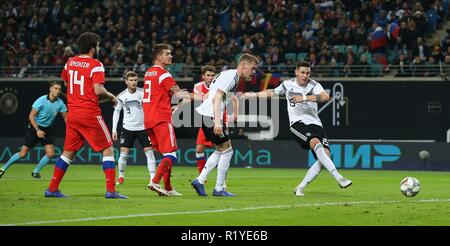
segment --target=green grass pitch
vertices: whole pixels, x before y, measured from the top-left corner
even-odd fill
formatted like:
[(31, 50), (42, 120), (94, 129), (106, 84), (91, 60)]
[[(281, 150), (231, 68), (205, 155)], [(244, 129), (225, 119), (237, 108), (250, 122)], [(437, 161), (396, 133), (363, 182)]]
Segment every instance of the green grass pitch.
[[(54, 168), (49, 164), (42, 172), (43, 179), (37, 180), (30, 175), (34, 165), (16, 164), (0, 179), (0, 225), (159, 225), (175, 225), (179, 226), (192, 225), (242, 225), (246, 226), (275, 225), (450, 225), (450, 191), (449, 187), (450, 175), (446, 172), (340, 170), (343, 175), (353, 180), (353, 185), (346, 189), (340, 189), (328, 172), (324, 169), (317, 179), (307, 187), (304, 197), (296, 197), (292, 194), (294, 188), (304, 176), (306, 169), (246, 168), (231, 168), (228, 175), (228, 190), (239, 195), (235, 197), (212, 197), (216, 174), (215, 170), (210, 174), (206, 187), (209, 197), (199, 197), (189, 183), (197, 174), (196, 167), (173, 167), (172, 184), (184, 196), (180, 197), (160, 197), (155, 193), (147, 189), (148, 179), (146, 166), (127, 166), (125, 184), (118, 187), (118, 191), (130, 197), (126, 200), (108, 200), (104, 198), (105, 186), (104, 175), (100, 165), (71, 165), (59, 188), (70, 197), (66, 199), (44, 198), (43, 194), (48, 184)], [(399, 186), (401, 179), (406, 176), (417, 177), (421, 183), (421, 191), (416, 197), (410, 198), (405, 197), (400, 193)]]

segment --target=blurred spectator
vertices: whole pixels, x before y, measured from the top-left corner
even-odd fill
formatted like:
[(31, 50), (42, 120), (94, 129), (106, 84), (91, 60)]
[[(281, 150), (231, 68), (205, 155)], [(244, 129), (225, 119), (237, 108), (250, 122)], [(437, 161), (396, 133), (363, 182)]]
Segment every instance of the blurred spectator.
[(319, 76), (320, 77), (327, 77), (331, 76), (330, 69), (328, 65), (328, 64), (326, 56), (321, 56), (320, 59), (319, 63), (316, 67), (315, 71), (315, 75)]
[(370, 64), (368, 59), (367, 54), (361, 54), (359, 61), (357, 70), (359, 75), (365, 77), (370, 75)]
[(143, 56), (141, 53), (140, 55), (138, 55), (136, 62), (133, 67), (132, 70), (137, 73), (141, 75), (145, 74), (146, 70), (147, 70), (148, 66), (144, 63)]
[(345, 57), (344, 69), (343, 70), (345, 76), (348, 77), (352, 76), (352, 75), (355, 65), (357, 65), (357, 58), (351, 46), (349, 46), (348, 45), (347, 50)]
[(416, 42), (416, 46), (415, 46), (412, 51), (413, 51), (412, 55), (416, 57), (416, 56), (420, 57), (420, 59), (425, 61), (429, 55), (429, 47), (425, 44), (424, 43), (422, 37), (418, 37)]
[(450, 55), (446, 55), (444, 59), (443, 69), (442, 74), (443, 72), (442, 76), (447, 80), (450, 80)]
[(252, 38), (246, 38), (243, 45), (242, 50), (243, 53), (253, 53), (253, 50), (255, 46), (254, 45), (251, 39)]
[(18, 78), (22, 78), (26, 76), (26, 73), (29, 67), (28, 60), (27, 61), (26, 57), (22, 57), (19, 62), (20, 69), (17, 75)]
[(433, 56), (429, 56), (431, 57), (428, 57), (428, 61), (426, 64), (426, 71), (425, 76), (428, 77), (432, 77), (436, 76), (440, 74), (440, 69), (439, 65), (436, 60), (435, 60)]
[(345, 60), (345, 58), (344, 56), (340, 51), (338, 47), (334, 47), (333, 51), (331, 55), (331, 59), (330, 59), (332, 63), (337, 64), (343, 64)]
[(415, 57), (411, 66), (411, 70), (412, 76), (420, 77), (424, 77), (426, 74), (426, 65), (425, 61), (420, 58), (420, 56), (415, 56)]
[(431, 54), (433, 58), (437, 61), (441, 61), (443, 57), (441, 44), (440, 43), (438, 39), (435, 39), (434, 43), (432, 47)]
[(411, 76), (410, 67), (409, 61), (406, 58), (405, 54), (401, 53), (398, 58), (395, 62), (394, 64), (397, 68), (397, 74), (394, 76), (399, 77), (404, 77)]

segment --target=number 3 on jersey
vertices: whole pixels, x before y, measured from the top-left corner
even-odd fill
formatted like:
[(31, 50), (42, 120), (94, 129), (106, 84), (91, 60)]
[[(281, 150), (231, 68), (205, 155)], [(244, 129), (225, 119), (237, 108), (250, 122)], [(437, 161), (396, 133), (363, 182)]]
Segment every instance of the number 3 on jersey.
[(149, 103), (150, 102), (151, 92), (151, 80), (145, 80), (144, 83), (144, 90), (143, 101), (141, 102), (145, 103)]
[(74, 84), (76, 84), (80, 85), (80, 95), (83, 96), (84, 94), (84, 78), (83, 74), (78, 80), (78, 71), (71, 70), (67, 71), (69, 72), (70, 90), (70, 94), (73, 94), (73, 88)]

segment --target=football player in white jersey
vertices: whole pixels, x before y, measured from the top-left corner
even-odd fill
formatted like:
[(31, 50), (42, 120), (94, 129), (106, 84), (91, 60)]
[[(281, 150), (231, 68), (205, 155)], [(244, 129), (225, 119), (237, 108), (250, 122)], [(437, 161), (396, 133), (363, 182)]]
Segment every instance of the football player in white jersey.
[[(211, 141), (215, 144), (216, 151), (210, 155), (201, 173), (191, 184), (200, 196), (207, 196), (204, 186), (204, 183), (209, 173), (217, 166), (217, 178), (216, 185), (213, 191), (213, 196), (236, 196), (224, 189), (224, 184), (231, 160), (233, 155), (233, 151), (227, 127), (223, 120), (224, 107), (233, 99), (235, 93), (240, 79), (249, 80), (254, 74), (259, 61), (255, 56), (248, 54), (243, 54), (239, 59), (238, 65), (236, 69), (231, 69), (223, 71), (216, 76), (211, 83), (209, 93), (207, 98), (196, 110), (202, 117), (202, 127), (206, 140)], [(233, 118), (229, 120), (236, 120), (238, 114), (233, 114)]]
[(311, 149), (313, 154), (317, 161), (312, 165), (301, 182), (294, 191), (294, 194), (298, 196), (304, 196), (304, 190), (307, 184), (313, 181), (321, 171), (323, 165), (334, 177), (341, 188), (346, 188), (352, 184), (352, 181), (342, 176), (337, 170), (334, 164), (330, 158), (330, 152), (327, 138), (320, 119), (318, 116), (318, 103), (322, 103), (331, 100), (328, 94), (323, 88), (320, 83), (310, 78), (311, 69), (308, 63), (302, 62), (297, 63), (295, 72), (296, 77), (283, 81), (277, 88), (265, 90), (260, 92), (250, 92), (244, 93), (244, 97), (271, 97), (275, 95), (285, 95), (288, 102), (287, 107), (289, 118), (291, 132), (301, 147), (307, 150)]
[(112, 137), (115, 142), (118, 138), (117, 128), (120, 116), (120, 113), (123, 109), (123, 123), (120, 138), (120, 155), (118, 163), (119, 175), (117, 182), (117, 184), (123, 184), (125, 176), (125, 169), (130, 148), (133, 148), (135, 140), (137, 139), (143, 149), (147, 159), (147, 165), (151, 181), (155, 174), (155, 167), (156, 163), (153, 149), (147, 133), (146, 133), (144, 125), (144, 115), (142, 105), (143, 93), (143, 89), (137, 87), (138, 81), (138, 76), (134, 71), (130, 71), (125, 74), (125, 81), (127, 88), (118, 95), (118, 103), (115, 107), (113, 118)]

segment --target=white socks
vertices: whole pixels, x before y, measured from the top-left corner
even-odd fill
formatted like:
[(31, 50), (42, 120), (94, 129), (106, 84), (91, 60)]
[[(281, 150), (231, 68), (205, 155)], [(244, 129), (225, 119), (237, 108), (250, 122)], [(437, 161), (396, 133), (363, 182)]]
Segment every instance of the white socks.
[(154, 152), (151, 148), (149, 151), (148, 149), (145, 153), (147, 160), (147, 165), (150, 177), (150, 181), (151, 180), (153, 179), (155, 175), (156, 165), (156, 161), (154, 156)]
[(224, 187), (223, 187), (230, 164), (233, 155), (233, 151), (232, 147), (230, 147), (222, 152), (219, 160), (217, 174), (217, 179), (215, 189), (217, 191), (222, 191)]
[(342, 175), (338, 173), (338, 172), (334, 164), (327, 154), (326, 153), (322, 144), (320, 144), (320, 143), (316, 145), (314, 151), (317, 157), (319, 162), (332, 174), (337, 181), (341, 178), (342, 178)]
[(127, 163), (127, 159), (128, 157), (126, 153), (122, 152), (121, 151), (120, 156), (118, 161), (118, 165), (119, 177), (124, 177), (125, 173), (125, 168)]
[(204, 182), (210, 172), (215, 168), (218, 163), (222, 153), (221, 152), (216, 150), (216, 151), (211, 154), (207, 160), (205, 166), (198, 177), (196, 179), (200, 182), (198, 183), (204, 184)]
[(309, 169), (306, 174), (304, 178), (298, 186), (299, 187), (304, 188), (310, 183), (317, 177), (321, 170), (321, 166), (322, 166), (319, 161), (316, 161)]

